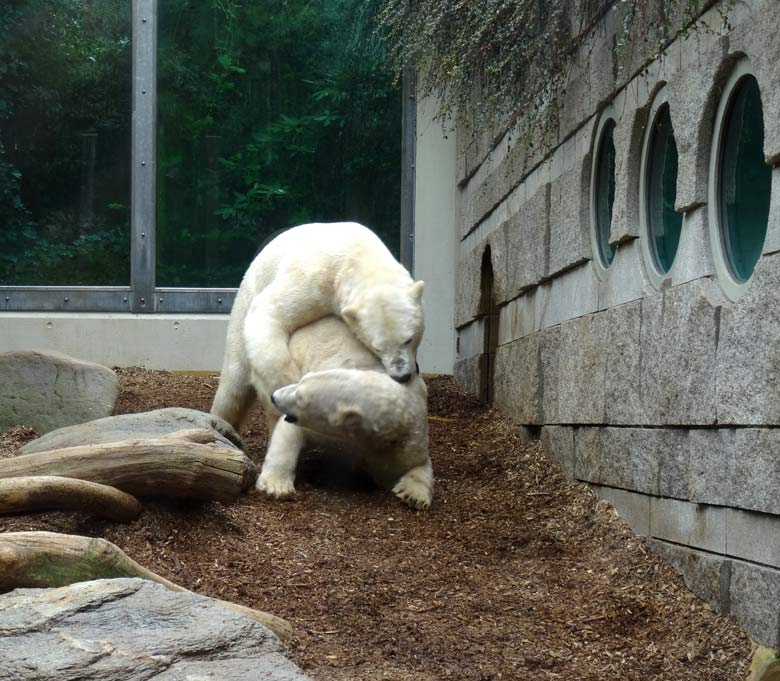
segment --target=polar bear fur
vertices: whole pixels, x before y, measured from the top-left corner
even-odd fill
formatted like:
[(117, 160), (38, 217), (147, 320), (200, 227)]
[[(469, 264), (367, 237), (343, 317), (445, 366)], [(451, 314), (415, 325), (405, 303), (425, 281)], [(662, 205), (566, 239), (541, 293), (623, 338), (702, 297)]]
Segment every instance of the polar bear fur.
[(381, 362), (388, 374), (399, 382), (409, 381), (415, 373), (416, 354), (424, 329), (422, 303), (423, 282), (414, 282), (405, 268), (399, 264), (377, 236), (367, 228), (356, 223), (309, 224), (291, 228), (272, 240), (256, 257), (243, 278), (232, 309), (219, 388), (211, 412), (239, 428), (256, 395), (270, 394), (277, 388), (297, 382), (301, 375), (288, 350), (289, 336), (297, 329), (328, 315), (339, 316), (354, 334)]
[[(289, 348), (293, 361), (301, 368), (302, 376), (296, 383), (276, 390), (271, 399), (263, 400), (271, 436), (268, 450), (257, 485), (258, 489), (278, 498), (290, 497), (294, 492), (294, 479), (299, 453), (308, 446), (319, 446), (348, 453), (357, 465), (369, 473), (378, 485), (390, 490), (405, 503), (415, 508), (426, 508), (430, 505), (433, 476), (428, 452), (427, 389), (418, 373), (404, 384), (394, 381), (383, 370), (381, 362), (358, 341), (343, 322), (331, 316), (311, 324), (295, 332), (290, 339)], [(286, 416), (279, 420), (279, 412)]]

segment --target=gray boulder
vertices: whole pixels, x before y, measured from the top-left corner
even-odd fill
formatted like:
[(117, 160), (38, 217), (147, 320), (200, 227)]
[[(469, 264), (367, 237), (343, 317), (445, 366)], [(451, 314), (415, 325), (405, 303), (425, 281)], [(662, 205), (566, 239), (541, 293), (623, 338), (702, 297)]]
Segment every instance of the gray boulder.
[(38, 681), (145, 681), (150, 678), (156, 681), (235, 681), (263, 679), (269, 681), (306, 681), (307, 677), (286, 657), (281, 642), (272, 632), (258, 623), (203, 596), (171, 591), (161, 585), (141, 579), (92, 580), (56, 589), (19, 589), (0, 596), (0, 680), (34, 679)]
[(125, 440), (155, 438), (182, 430), (197, 428), (211, 430), (214, 434), (217, 441), (229, 447), (243, 448), (243, 444), (239, 435), (231, 425), (219, 417), (192, 409), (173, 407), (146, 412), (113, 416), (55, 430), (29, 443), (20, 449), (20, 455), (82, 445), (111, 443)]
[(0, 432), (18, 424), (30, 426), (40, 433), (45, 433), (57, 428), (108, 416), (113, 412), (118, 395), (118, 377), (112, 370), (97, 364), (81, 361), (62, 354), (38, 351), (0, 352)]

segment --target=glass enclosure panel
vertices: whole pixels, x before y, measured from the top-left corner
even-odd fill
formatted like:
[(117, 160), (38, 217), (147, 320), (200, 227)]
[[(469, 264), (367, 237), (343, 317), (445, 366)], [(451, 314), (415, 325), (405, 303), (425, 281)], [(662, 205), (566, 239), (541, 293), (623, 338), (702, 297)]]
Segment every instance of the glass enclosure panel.
[(765, 162), (763, 150), (764, 138), (763, 111), (758, 83), (753, 76), (746, 76), (738, 84), (733, 93), (729, 111), (726, 117), (722, 139), (722, 158), (719, 177), (720, 227), (727, 261), (732, 274), (739, 283), (749, 279), (760, 256), (766, 235), (770, 205), (771, 179), (771, 167)]
[(0, 285), (130, 285), (130, 217), (131, 33), (131, 0), (104, 2), (97, 0), (17, 0), (0, 3)]
[(658, 111), (652, 128), (647, 173), (647, 221), (653, 257), (656, 267), (664, 274), (670, 270), (678, 248), (683, 219), (683, 215), (675, 211), (678, 165), (678, 154), (671, 119), (669, 105), (665, 103)]
[(611, 120), (604, 127), (598, 150), (597, 173), (595, 191), (595, 207), (597, 238), (601, 258), (603, 266), (609, 266), (614, 258), (615, 246), (609, 242), (615, 193), (615, 155), (614, 136), (615, 122)]
[(264, 3), (239, 3), (232, 0), (168, 0), (159, 4), (158, 66), (157, 279), (158, 286), (237, 286), (252, 257), (269, 236), (286, 227), (306, 222), (356, 220), (373, 228), (397, 256), (400, 244), (401, 97), (382, 65), (381, 46), (376, 44), (369, 11), (374, 4), (355, 0), (313, 3), (308, 0)]

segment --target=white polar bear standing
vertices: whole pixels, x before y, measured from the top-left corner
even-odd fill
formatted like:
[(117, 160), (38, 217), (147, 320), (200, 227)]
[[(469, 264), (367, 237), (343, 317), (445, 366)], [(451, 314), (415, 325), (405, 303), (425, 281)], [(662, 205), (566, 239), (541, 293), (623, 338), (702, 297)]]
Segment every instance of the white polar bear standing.
[[(418, 373), (403, 385), (385, 374), (381, 362), (361, 344), (338, 318), (331, 316), (298, 329), (290, 338), (289, 347), (291, 357), (304, 375), (297, 383), (275, 390), (272, 397), (261, 396), (268, 423), (270, 443), (256, 488), (279, 499), (294, 495), (294, 477), (300, 452), (308, 446), (320, 446), (345, 452), (382, 487), (391, 491), (406, 504), (419, 509), (429, 508), (432, 496), (433, 474), (428, 449), (427, 388)], [(279, 411), (286, 417), (279, 420)]]
[(295, 330), (327, 315), (339, 316), (354, 334), (381, 362), (390, 377), (402, 383), (410, 380), (416, 373), (416, 354), (424, 329), (422, 303), (423, 281), (414, 282), (406, 270), (371, 230), (357, 223), (344, 222), (326, 224), (314, 223), (291, 228), (274, 239), (257, 255), (243, 278), (232, 309), (220, 382), (211, 411), (238, 429), (256, 395), (269, 395), (278, 388), (297, 382), (300, 376), (288, 349), (290, 336)]

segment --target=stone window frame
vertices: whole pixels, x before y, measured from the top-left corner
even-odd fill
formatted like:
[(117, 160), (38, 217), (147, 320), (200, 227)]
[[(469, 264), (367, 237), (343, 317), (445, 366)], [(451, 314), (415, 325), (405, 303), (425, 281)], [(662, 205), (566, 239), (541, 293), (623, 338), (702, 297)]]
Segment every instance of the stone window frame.
[[(761, 256), (749, 278), (743, 282), (738, 281), (732, 274), (724, 246), (720, 210), (719, 190), (720, 168), (722, 157), (726, 118), (731, 109), (731, 105), (738, 87), (746, 76), (751, 76), (756, 79), (760, 91), (764, 90), (748, 56), (743, 56), (734, 64), (722, 89), (717, 106), (711, 137), (708, 175), (708, 222), (710, 247), (716, 278), (725, 295), (733, 302), (738, 301), (748, 290), (761, 260)], [(764, 111), (764, 127), (766, 132), (766, 115)]]
[[(602, 110), (599, 120), (594, 132), (591, 148), (591, 164), (589, 202), (589, 227), (592, 256), (591, 262), (593, 263), (595, 272), (599, 280), (605, 280), (609, 277), (610, 268), (614, 262), (614, 256), (611, 264), (606, 264), (602, 258), (596, 213), (597, 201), (597, 192), (598, 166), (601, 154), (601, 147), (604, 140), (604, 132), (607, 125), (612, 121), (616, 130), (619, 120), (616, 109), (612, 104)], [(613, 206), (613, 219), (614, 217), (614, 204)]]
[[(653, 251), (652, 235), (648, 218), (649, 200), (648, 193), (649, 189), (648, 174), (650, 162), (650, 149), (653, 138), (654, 126), (663, 105), (670, 105), (669, 98), (669, 89), (665, 81), (654, 95), (647, 117), (643, 137), (640, 158), (639, 197), (639, 238), (643, 267), (648, 279), (656, 289), (662, 289), (671, 278), (676, 260), (677, 255), (667, 271), (663, 272), (657, 267), (655, 255)], [(683, 229), (685, 219), (683, 214)]]

